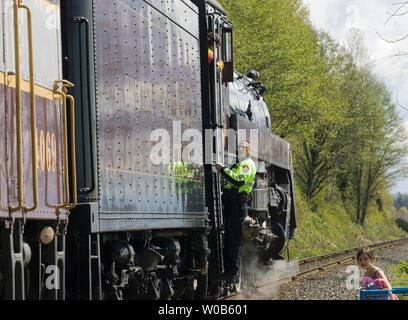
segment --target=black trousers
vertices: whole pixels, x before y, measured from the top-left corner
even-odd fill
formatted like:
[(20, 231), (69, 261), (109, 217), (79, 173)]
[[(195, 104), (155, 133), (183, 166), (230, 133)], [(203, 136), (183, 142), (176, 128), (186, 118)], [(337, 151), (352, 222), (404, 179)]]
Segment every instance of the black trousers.
[(243, 223), (248, 211), (248, 205), (242, 201), (242, 197), (238, 193), (224, 192), (223, 199), (225, 230), (224, 257), (224, 267), (226, 272), (236, 274), (239, 268), (243, 234)]

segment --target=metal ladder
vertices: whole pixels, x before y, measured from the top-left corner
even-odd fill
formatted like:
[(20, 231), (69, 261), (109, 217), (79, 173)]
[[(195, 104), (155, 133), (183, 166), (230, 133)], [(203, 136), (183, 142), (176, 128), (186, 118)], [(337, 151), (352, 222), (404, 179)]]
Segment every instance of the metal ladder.
[[(100, 237), (99, 233), (90, 234), (89, 235), (89, 300), (102, 300), (102, 289), (101, 272), (100, 249)], [(96, 273), (96, 276), (93, 275)]]

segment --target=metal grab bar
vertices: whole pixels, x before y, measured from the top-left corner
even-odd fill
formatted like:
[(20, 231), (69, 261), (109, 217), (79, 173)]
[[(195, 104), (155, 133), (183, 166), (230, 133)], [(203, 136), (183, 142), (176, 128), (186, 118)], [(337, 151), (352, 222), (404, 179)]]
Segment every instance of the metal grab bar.
[(77, 203), (77, 185), (76, 162), (76, 152), (75, 129), (75, 100), (73, 96), (68, 94), (68, 87), (72, 87), (75, 86), (71, 83), (66, 81), (63, 85), (63, 91), (66, 95), (66, 96), (70, 101), (70, 123), (71, 145), (71, 166), (72, 188), (73, 193), (72, 198), (72, 204), (66, 207), (67, 210), (70, 210), (76, 207)]
[(9, 212), (15, 212), (21, 210), (23, 206), (23, 178), (22, 147), (22, 135), (21, 96), (21, 85), (20, 56), (19, 33), (19, 23), (18, 14), (19, 4), (20, 0), (14, 0), (13, 7), (14, 31), (14, 39), (15, 61), (16, 87), (16, 122), (17, 156), (18, 194), (17, 196), (18, 200), (18, 207), (9, 207)]
[[(65, 201), (63, 204), (57, 205), (56, 210), (57, 208), (57, 216), (61, 213), (60, 209), (68, 209), (70, 207), (69, 202), (70, 195), (69, 190), (69, 177), (68, 166), (69, 162), (68, 157), (68, 136), (67, 113), (67, 96), (66, 92), (68, 87), (73, 87), (74, 85), (70, 82), (66, 80), (59, 80), (54, 82), (54, 88), (53, 92), (58, 95), (62, 97), (62, 103), (63, 125), (63, 136), (64, 158), (64, 174), (65, 196)], [(60, 84), (62, 84), (62, 91), (59, 90)]]
[[(91, 51), (91, 45), (89, 36), (90, 30), (90, 24), (89, 20), (85, 17), (81, 16), (77, 16), (71, 18), (72, 23), (78, 24), (79, 38), (80, 73), (79, 78), (81, 89), (81, 107), (82, 113), (81, 117), (82, 121), (82, 126), (84, 127), (85, 116), (84, 109), (85, 96), (87, 97), (88, 118), (89, 124), (93, 123), (92, 122), (92, 114), (91, 107), (92, 109), (91, 90), (91, 84), (92, 80), (91, 73), (91, 64), (89, 54)], [(90, 151), (90, 164), (91, 180), (90, 185), (86, 183), (86, 178), (84, 184), (80, 189), (80, 193), (89, 193), (95, 191), (95, 180), (94, 157), (93, 151)], [(85, 73), (86, 83), (86, 89), (87, 91), (85, 95), (82, 88), (84, 87), (82, 84), (84, 76), (83, 75), (82, 56), (83, 52), (82, 45), (82, 38), (81, 25), (85, 23), (85, 45), (86, 67)], [(93, 126), (89, 125), (89, 142), (90, 150), (93, 150), (94, 145), (92, 127)], [(84, 167), (87, 160), (83, 159)], [(85, 151), (83, 154), (85, 155)]]
[[(13, 7), (14, 29), (14, 38), (16, 81), (16, 113), (17, 147), (17, 164), (18, 186), (18, 206), (9, 208), (10, 212), (15, 212), (22, 209), (25, 211), (32, 211), (36, 209), (38, 205), (38, 178), (36, 161), (37, 163), (37, 142), (36, 115), (35, 98), (34, 67), (33, 49), (32, 24), (31, 9), (27, 6), (22, 4), (22, 0), (14, 0)], [(33, 207), (23, 207), (23, 160), (22, 149), (23, 145), (22, 138), (22, 122), (21, 79), (20, 56), (19, 17), (18, 10), (24, 8), (27, 12), (27, 26), (28, 40), (29, 62), (30, 84), (31, 123), (32, 147), (32, 163), (33, 171), (32, 175), (33, 183)]]
[(37, 208), (38, 204), (38, 183), (37, 160), (37, 137), (36, 116), (35, 93), (34, 70), (33, 43), (32, 17), (30, 8), (28, 6), (21, 4), (21, 0), (19, 0), (19, 8), (25, 9), (27, 12), (27, 26), (28, 40), (29, 62), (30, 84), (30, 94), (31, 116), (31, 122), (32, 156), (32, 169), (33, 191), (33, 199), (34, 205), (31, 207), (25, 207), (22, 209), (28, 212), (33, 211)]

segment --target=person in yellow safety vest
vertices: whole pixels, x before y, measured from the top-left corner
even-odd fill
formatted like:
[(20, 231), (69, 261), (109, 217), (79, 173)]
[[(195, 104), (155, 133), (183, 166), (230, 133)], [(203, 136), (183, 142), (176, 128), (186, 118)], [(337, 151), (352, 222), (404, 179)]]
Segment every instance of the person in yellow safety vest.
[[(214, 33), (211, 32), (208, 36), (209, 45), (208, 52), (208, 63), (210, 64), (213, 62), (214, 58), (214, 39), (215, 41), (217, 49), (218, 48), (222, 42), (221, 37), (219, 34), (215, 33), (215, 38), (214, 37)], [(217, 65), (220, 69), (222, 71), (224, 67), (224, 64), (221, 60), (217, 62)]]
[(238, 156), (240, 161), (230, 169), (226, 168), (222, 164), (218, 163), (216, 165), (217, 170), (220, 171), (227, 181), (224, 186), (222, 203), (224, 208), (223, 210), (225, 219), (225, 235), (224, 258), (224, 266), (225, 272), (221, 275), (220, 279), (229, 282), (234, 282), (239, 268), (240, 254), (242, 244), (243, 230), (243, 222), (247, 215), (248, 209), (248, 204), (251, 198), (250, 195), (255, 183), (255, 178), (257, 169), (255, 163), (250, 157), (250, 143), (246, 141), (239, 145)]

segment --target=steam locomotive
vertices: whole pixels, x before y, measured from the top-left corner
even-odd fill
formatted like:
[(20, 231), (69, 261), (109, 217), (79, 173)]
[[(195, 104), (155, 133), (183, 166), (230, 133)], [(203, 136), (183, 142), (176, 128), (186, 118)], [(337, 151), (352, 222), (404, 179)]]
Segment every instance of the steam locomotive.
[[(0, 180), (0, 296), (4, 299), (196, 299), (216, 298), (246, 286), (253, 275), (246, 265), (249, 255), (261, 265), (267, 265), (280, 257), (296, 227), (293, 169), (289, 143), (271, 133), (271, 117), (262, 96), (265, 89), (254, 70), (244, 76), (233, 69), (233, 26), (220, 4), (213, 0), (3, 0), (0, 4)], [(251, 139), (252, 157), (257, 163), (257, 175), (248, 217), (245, 221), (245, 239), (239, 284), (231, 286), (218, 279), (223, 269), (224, 226), (222, 196), (223, 179), (215, 169), (215, 162), (232, 163), (237, 160), (236, 145), (243, 139)], [(214, 63), (208, 63), (208, 48), (215, 40), (211, 35), (221, 35), (222, 44), (214, 50)], [(159, 144), (163, 148), (155, 154), (159, 161), (152, 161), (152, 154)], [(203, 149), (189, 149), (191, 141)], [(185, 161), (192, 153), (196, 162)]]

